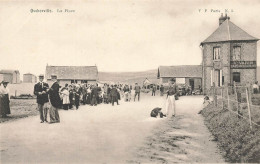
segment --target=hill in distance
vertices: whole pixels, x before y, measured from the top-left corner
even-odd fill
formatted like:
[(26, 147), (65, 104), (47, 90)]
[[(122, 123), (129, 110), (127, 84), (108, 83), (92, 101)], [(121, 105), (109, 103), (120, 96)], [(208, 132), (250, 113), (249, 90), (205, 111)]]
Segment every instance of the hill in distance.
[(142, 84), (145, 79), (147, 78), (152, 81), (156, 81), (157, 79), (157, 69), (152, 70), (137, 72), (99, 72), (99, 81), (103, 81), (110, 82), (108, 81), (115, 82), (119, 82), (132, 84), (136, 82), (139, 84)]
[[(157, 69), (155, 69), (151, 70), (138, 72), (99, 72), (99, 80), (102, 81), (120, 82), (132, 84), (136, 82), (140, 84), (142, 84), (145, 79), (147, 78), (151, 81), (157, 81)], [(257, 69), (257, 82), (258, 80), (260, 84), (260, 66), (258, 66)]]

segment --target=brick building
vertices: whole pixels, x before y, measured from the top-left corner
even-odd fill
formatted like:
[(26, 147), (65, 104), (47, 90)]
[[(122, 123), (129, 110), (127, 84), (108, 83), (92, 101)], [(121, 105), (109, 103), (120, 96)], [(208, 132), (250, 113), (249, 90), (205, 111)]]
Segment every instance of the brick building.
[(37, 77), (34, 75), (30, 73), (26, 73), (28, 74), (24, 74), (23, 77), (23, 83), (36, 83), (37, 81)]
[(76, 83), (80, 84), (83, 83), (88, 83), (93, 84), (97, 82), (98, 78), (98, 71), (96, 66), (46, 66), (46, 76), (47, 82), (50, 82), (51, 80), (51, 75), (57, 75), (57, 79), (60, 81), (60, 85), (63, 86), (67, 83), (67, 84)]
[(219, 19), (219, 27), (205, 40), (201, 43), (201, 47), (203, 55), (203, 59), (202, 64), (203, 68), (202, 77), (202, 84), (204, 92), (208, 89), (215, 83), (216, 86), (229, 85), (233, 85), (233, 81), (240, 83), (240, 84), (253, 83), (256, 81), (257, 53), (257, 43), (258, 39), (252, 36), (247, 33), (230, 21), (230, 17), (221, 15)]
[(11, 84), (16, 84), (20, 83), (20, 72), (17, 70), (1, 70), (0, 73), (0, 81), (4, 81), (2, 80), (9, 82)]

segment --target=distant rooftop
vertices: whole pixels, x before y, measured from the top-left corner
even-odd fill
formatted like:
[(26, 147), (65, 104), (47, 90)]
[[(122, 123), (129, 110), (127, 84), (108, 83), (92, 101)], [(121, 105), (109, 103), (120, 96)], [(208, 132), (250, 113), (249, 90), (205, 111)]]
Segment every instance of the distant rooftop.
[(19, 71), (17, 70), (2, 70), (1, 69), (0, 74), (13, 74), (15, 71), (15, 73), (19, 73)]
[(64, 79), (71, 80), (69, 79), (82, 80), (97, 80), (98, 78), (98, 73), (97, 66), (46, 66), (46, 79), (51, 79), (51, 75), (57, 75), (57, 78), (60, 79)]

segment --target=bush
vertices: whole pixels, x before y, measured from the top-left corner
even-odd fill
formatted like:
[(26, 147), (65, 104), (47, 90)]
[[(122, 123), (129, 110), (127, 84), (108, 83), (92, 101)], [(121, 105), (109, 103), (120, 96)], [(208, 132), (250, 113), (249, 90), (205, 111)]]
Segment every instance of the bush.
[(249, 162), (260, 163), (260, 127), (253, 126), (253, 130), (250, 130), (249, 124), (250, 123), (243, 119), (240, 119), (235, 115), (231, 113), (227, 110), (217, 109), (212, 104), (207, 106), (207, 107), (203, 109), (202, 114), (205, 118), (205, 122), (207, 126), (215, 138), (219, 146), (225, 154), (224, 156), (228, 162)]

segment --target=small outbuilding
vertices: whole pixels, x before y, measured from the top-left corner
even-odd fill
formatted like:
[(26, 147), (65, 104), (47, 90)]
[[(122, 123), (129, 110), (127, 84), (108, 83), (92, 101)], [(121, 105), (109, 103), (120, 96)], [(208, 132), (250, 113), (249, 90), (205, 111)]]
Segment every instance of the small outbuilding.
[(17, 70), (1, 70), (0, 73), (0, 81), (4, 81), (2, 80), (9, 82), (11, 84), (16, 84), (20, 83), (20, 72)]
[(202, 66), (200, 65), (183, 65), (179, 66), (160, 66), (158, 69), (158, 71), (157, 78), (160, 79), (160, 84), (165, 85), (167, 85), (170, 79), (174, 79), (176, 80), (176, 84), (184, 84), (187, 86), (191, 86), (192, 90), (198, 89), (201, 87), (202, 83)]
[(98, 79), (98, 71), (97, 66), (46, 66), (46, 76), (47, 82), (51, 82), (51, 75), (57, 75), (57, 79), (60, 81), (60, 85), (63, 86), (67, 83), (67, 84), (76, 83), (80, 84), (83, 83), (96, 83)]
[(23, 83), (36, 83), (37, 82), (37, 78), (34, 74), (28, 73), (27, 73), (23, 75)]

